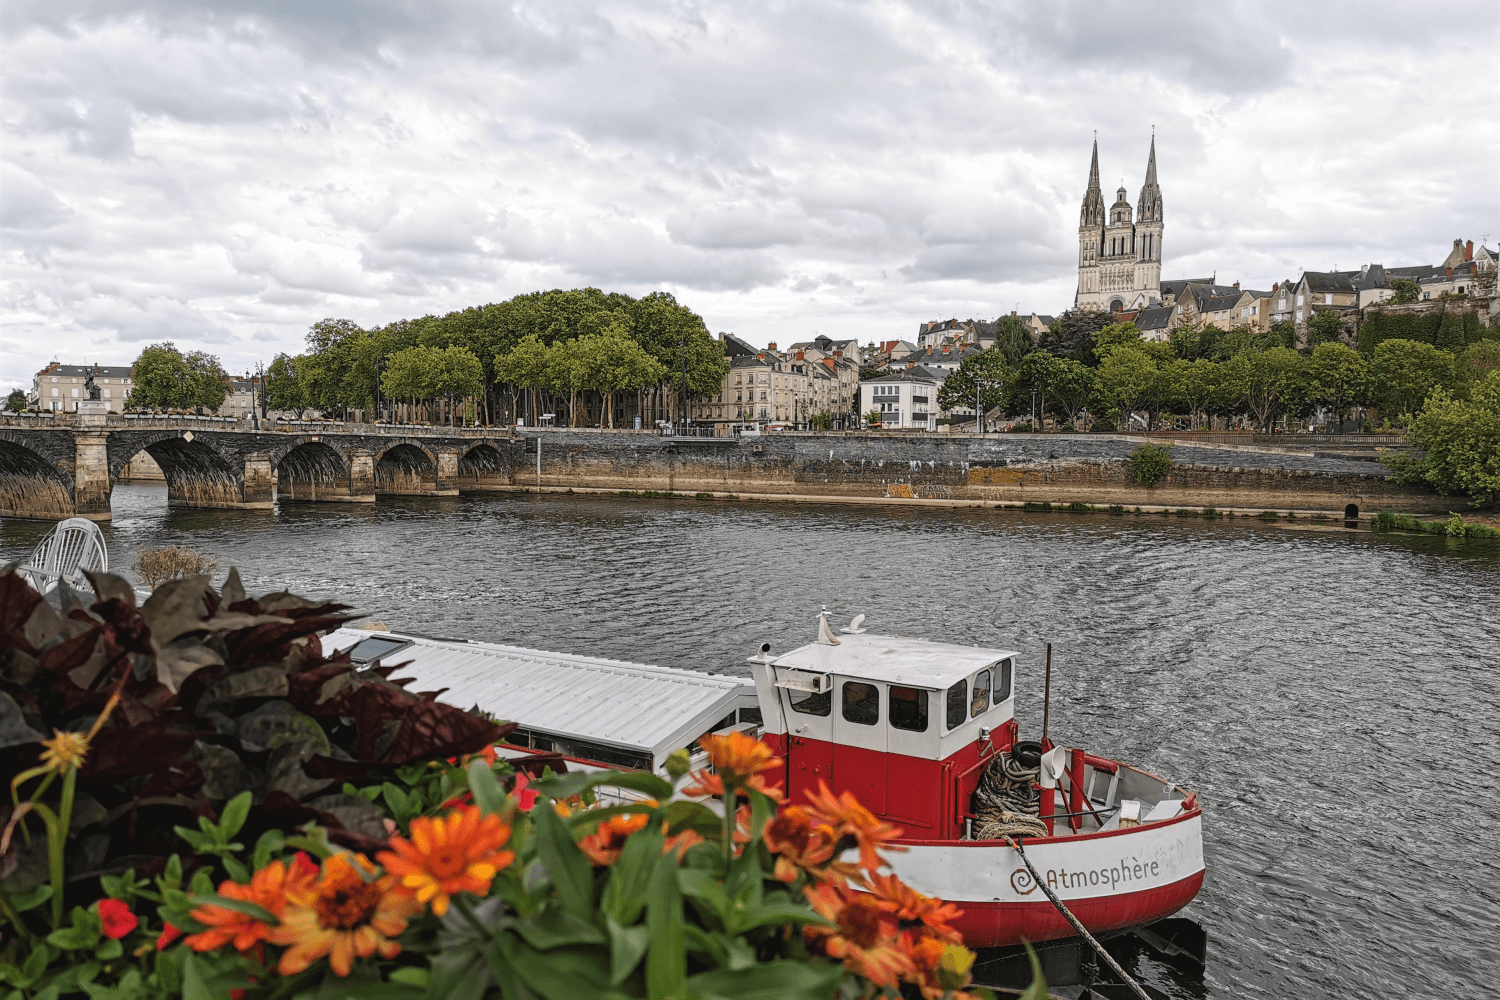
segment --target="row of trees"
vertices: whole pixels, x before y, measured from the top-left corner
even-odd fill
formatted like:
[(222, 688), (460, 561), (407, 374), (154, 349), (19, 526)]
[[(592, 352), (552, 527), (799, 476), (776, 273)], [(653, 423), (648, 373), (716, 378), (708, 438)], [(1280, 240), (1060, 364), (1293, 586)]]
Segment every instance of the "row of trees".
[(1342, 423), (1358, 407), (1372, 407), (1398, 423), (1419, 410), (1432, 391), (1441, 386), (1462, 400), (1476, 380), (1500, 364), (1500, 340), (1479, 340), (1455, 354), (1426, 343), (1393, 339), (1380, 342), (1369, 357), (1334, 338), (1298, 351), (1281, 342), (1284, 330), (1258, 335), (1243, 331), (1178, 331), (1165, 343), (1143, 341), (1133, 323), (1098, 326), (1095, 318), (1074, 314), (1063, 317), (1042, 338), (1041, 347), (1016, 358), (1014, 348), (997, 347), (969, 358), (942, 385), (938, 402), (946, 409), (972, 407), (978, 397), (986, 411), (1049, 414), (1070, 425), (1129, 423), (1131, 413), (1144, 413), (1147, 426), (1155, 426), (1163, 413), (1187, 415), (1195, 429), (1219, 418), (1269, 430), (1279, 421), (1305, 417), (1322, 409)]
[(228, 376), (218, 357), (202, 351), (194, 351), (184, 354), (170, 341), (147, 346), (134, 362), (131, 375), (132, 387), (124, 406), (129, 409), (195, 409), (217, 411), (227, 397)]
[(632, 392), (666, 419), (675, 419), (684, 383), (690, 396), (717, 394), (728, 366), (721, 344), (710, 335), (702, 319), (668, 293), (658, 292), (639, 298), (587, 288), (529, 293), (498, 303), (366, 329), (347, 320), (327, 319), (313, 325), (301, 356), (277, 355), (267, 374), (267, 402), (271, 408), (301, 412), (310, 408), (326, 412), (373, 411), (394, 403), (410, 407), (442, 399), (449, 420), (455, 420), (455, 400), (466, 400), (472, 407), (470, 418), (487, 423), (528, 418), (533, 422), (540, 411), (563, 412), (569, 424), (611, 423), (619, 394)]

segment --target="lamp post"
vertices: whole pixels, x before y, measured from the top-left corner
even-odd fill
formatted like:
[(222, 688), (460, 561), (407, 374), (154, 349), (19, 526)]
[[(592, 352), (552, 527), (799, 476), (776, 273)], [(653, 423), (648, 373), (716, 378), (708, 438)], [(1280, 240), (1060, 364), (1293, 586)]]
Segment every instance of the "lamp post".
[(381, 418), (380, 377), (383, 364), (383, 358), (377, 357), (375, 361), (375, 415), (377, 423)]
[(1036, 410), (1038, 390), (1034, 388), (1030, 390), (1032, 399), (1031, 410), (1031, 420), (1032, 430), (1036, 431)]

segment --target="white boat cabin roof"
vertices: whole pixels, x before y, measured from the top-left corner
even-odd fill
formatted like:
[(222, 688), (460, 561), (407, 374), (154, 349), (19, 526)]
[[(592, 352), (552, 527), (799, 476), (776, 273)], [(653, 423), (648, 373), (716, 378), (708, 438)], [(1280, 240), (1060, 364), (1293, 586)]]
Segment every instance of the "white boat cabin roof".
[(752, 681), (688, 670), (473, 641), (428, 638), (404, 633), (345, 627), (324, 637), (324, 646), (349, 651), (357, 666), (400, 666), (389, 679), (412, 678), (408, 691), (443, 690), (441, 700), (460, 707), (477, 706), (501, 720), (517, 722), (531, 738), (546, 734), (546, 744), (535, 738), (530, 745), (594, 759), (613, 759), (599, 753), (616, 747), (628, 753), (614, 762), (660, 767), (667, 755), (735, 717), (737, 709), (757, 705)]
[(1019, 656), (1016, 651), (929, 641), (924, 639), (845, 632), (837, 637), (837, 644), (813, 642), (770, 660), (773, 666), (815, 673), (834, 674), (897, 685), (942, 691), (1003, 659)]

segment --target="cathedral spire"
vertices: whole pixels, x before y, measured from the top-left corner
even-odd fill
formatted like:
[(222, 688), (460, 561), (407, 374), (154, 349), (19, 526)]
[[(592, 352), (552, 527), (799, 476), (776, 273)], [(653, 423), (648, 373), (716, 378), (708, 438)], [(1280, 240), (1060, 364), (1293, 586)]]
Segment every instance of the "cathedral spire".
[(1094, 140), (1088, 188), (1082, 205), (1080, 227), (1103, 226), (1105, 211), (1100, 184), (1097, 140), (1097, 136)]
[(1162, 199), (1161, 192), (1157, 179), (1155, 150), (1153, 132), (1145, 179), (1140, 195), (1137, 210), (1137, 222), (1162, 222)]

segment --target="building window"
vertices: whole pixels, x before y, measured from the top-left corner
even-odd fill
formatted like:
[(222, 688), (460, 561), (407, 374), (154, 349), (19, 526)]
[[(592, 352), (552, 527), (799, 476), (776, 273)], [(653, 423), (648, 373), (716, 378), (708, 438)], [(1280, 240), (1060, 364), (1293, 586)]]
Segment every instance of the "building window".
[(1305, 298), (1303, 294), (1299, 293), (1296, 297), (1296, 304), (1300, 306), (1304, 304)]
[(978, 672), (975, 678), (971, 708), (971, 717), (977, 717), (990, 707), (990, 695), (991, 673), (988, 669)]
[(967, 701), (967, 682), (961, 680), (949, 689), (946, 696), (946, 723), (949, 730), (955, 729), (964, 723), (966, 717)]
[(1323, 304), (1329, 305), (1333, 304), (1332, 297), (1332, 293), (1325, 293), (1325, 303)]
[(59, 394), (59, 390), (54, 387), (51, 391), (52, 397), (57, 397)]
[(928, 691), (893, 685), (890, 689), (890, 723), (892, 727), (913, 732), (925, 732), (928, 727)]
[(77, 398), (79, 394), (77, 388), (71, 389), (71, 394), (73, 398)]
[(829, 716), (831, 712), (831, 692), (816, 693), (789, 690), (788, 694), (791, 707), (793, 711), (803, 714), (824, 717)]
[(879, 689), (875, 685), (862, 682), (845, 682), (843, 686), (842, 711), (843, 717), (846, 721), (862, 725), (875, 725), (879, 718)]

